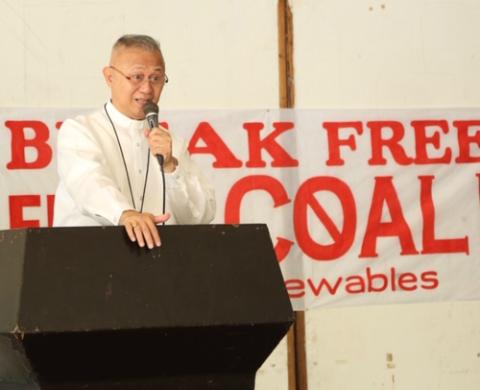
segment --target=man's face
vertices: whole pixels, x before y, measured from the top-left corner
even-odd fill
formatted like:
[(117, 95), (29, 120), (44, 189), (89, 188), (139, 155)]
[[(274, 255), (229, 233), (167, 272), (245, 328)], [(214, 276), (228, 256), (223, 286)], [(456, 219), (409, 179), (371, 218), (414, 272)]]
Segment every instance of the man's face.
[[(145, 115), (142, 109), (148, 100), (158, 103), (164, 84), (163, 80), (165, 75), (164, 62), (160, 53), (145, 50), (141, 48), (134, 47), (130, 48), (121, 47), (112, 52), (111, 67), (105, 67), (103, 71), (105, 79), (111, 90), (112, 103), (123, 114), (133, 119), (143, 119)], [(163, 81), (160, 83), (152, 83), (148, 78), (155, 75)], [(135, 81), (143, 74), (144, 80), (139, 83)]]

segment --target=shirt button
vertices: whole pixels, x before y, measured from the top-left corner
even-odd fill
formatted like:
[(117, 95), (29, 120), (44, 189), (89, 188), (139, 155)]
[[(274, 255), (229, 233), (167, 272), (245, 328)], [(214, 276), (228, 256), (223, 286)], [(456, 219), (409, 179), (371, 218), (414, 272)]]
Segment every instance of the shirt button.
[(136, 144), (137, 147), (140, 147), (140, 143), (138, 141)]
[(140, 170), (139, 168), (138, 173), (141, 174), (142, 172), (141, 168)]

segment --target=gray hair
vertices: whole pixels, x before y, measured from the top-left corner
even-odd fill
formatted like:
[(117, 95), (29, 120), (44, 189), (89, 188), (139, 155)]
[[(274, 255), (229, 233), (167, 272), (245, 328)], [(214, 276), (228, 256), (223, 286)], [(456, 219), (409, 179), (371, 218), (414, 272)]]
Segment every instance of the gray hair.
[(134, 47), (141, 48), (148, 51), (157, 52), (161, 53), (160, 45), (155, 39), (149, 36), (145, 35), (132, 34), (128, 34), (120, 37), (115, 43), (112, 49), (115, 50), (121, 47), (125, 47), (127, 48)]

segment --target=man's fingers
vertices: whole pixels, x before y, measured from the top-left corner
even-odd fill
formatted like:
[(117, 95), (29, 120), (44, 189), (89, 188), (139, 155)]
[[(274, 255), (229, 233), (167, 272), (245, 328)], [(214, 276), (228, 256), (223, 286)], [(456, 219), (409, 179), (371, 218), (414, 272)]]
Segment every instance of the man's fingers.
[(145, 242), (143, 232), (143, 230), (140, 224), (139, 224), (134, 227), (134, 229), (135, 235), (139, 246), (142, 247), (146, 246), (145, 245)]
[(156, 246), (161, 246), (161, 241), (160, 236), (157, 228), (156, 223), (165, 221), (170, 217), (169, 213), (155, 218), (152, 214), (146, 213), (137, 213), (136, 215), (123, 219), (122, 222), (125, 226), (126, 231), (129, 237), (132, 242), (137, 242), (140, 247), (147, 245), (149, 249), (153, 249)]
[(165, 130), (161, 130), (156, 128), (148, 132), (150, 133), (145, 132), (146, 137), (147, 137), (151, 152), (155, 155), (164, 155), (165, 161), (169, 161), (171, 157), (172, 149), (172, 143), (170, 135)]
[(159, 126), (159, 127), (151, 129), (144, 129), (144, 134), (147, 138), (152, 137), (156, 137), (160, 136), (162, 137), (166, 137), (170, 138), (170, 135), (168, 130), (163, 127)]
[(170, 218), (170, 214), (168, 213), (157, 216), (154, 216), (153, 219), (156, 224), (165, 222)]
[(137, 222), (130, 220), (125, 220), (127, 221), (123, 221), (127, 234), (132, 242), (135, 242), (136, 240), (136, 236), (135, 229), (134, 229), (137, 224)]
[(126, 224), (125, 227), (127, 233), (131, 241), (134, 242), (136, 241), (135, 233), (134, 232), (131, 224)]
[[(158, 232), (158, 230), (156, 226), (150, 218), (147, 222), (147, 226), (151, 235), (152, 241), (156, 246), (160, 246), (161, 244), (160, 236)], [(151, 249), (153, 248), (153, 244), (151, 248), (149, 245), (150, 250)]]
[(169, 130), (166, 128), (160, 125), (154, 129), (157, 130), (157, 129), (162, 133), (164, 133), (169, 134)]
[(142, 221), (138, 230), (140, 230), (140, 231), (143, 236), (144, 243), (146, 244), (149, 249), (152, 249), (153, 247), (153, 241), (151, 233), (147, 223), (145, 222), (147, 221)]
[(155, 245), (156, 246), (160, 246), (160, 237), (157, 229), (155, 225), (151, 219), (144, 219), (137, 230), (141, 231), (142, 237), (145, 243), (149, 249), (153, 249)]

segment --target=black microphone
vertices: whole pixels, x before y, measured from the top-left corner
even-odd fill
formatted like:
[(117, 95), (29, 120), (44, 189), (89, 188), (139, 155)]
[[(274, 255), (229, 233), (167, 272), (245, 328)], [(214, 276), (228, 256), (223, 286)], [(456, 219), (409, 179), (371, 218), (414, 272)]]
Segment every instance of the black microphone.
[[(148, 101), (145, 105), (143, 109), (149, 128), (152, 129), (159, 126), (158, 119), (158, 115), (159, 109), (157, 104), (152, 101)], [(164, 156), (159, 153), (156, 157), (160, 167), (162, 178), (162, 185), (163, 197), (162, 208), (163, 214), (165, 214), (166, 204), (166, 190), (164, 168), (163, 164), (164, 162)], [(165, 222), (162, 223), (164, 226)]]
[[(143, 109), (149, 128), (152, 129), (156, 127), (158, 127), (159, 123), (158, 122), (158, 115), (159, 109), (157, 104), (152, 101), (148, 101), (145, 105)], [(164, 156), (160, 154), (156, 156), (157, 160), (161, 167), (163, 167), (164, 160)]]

